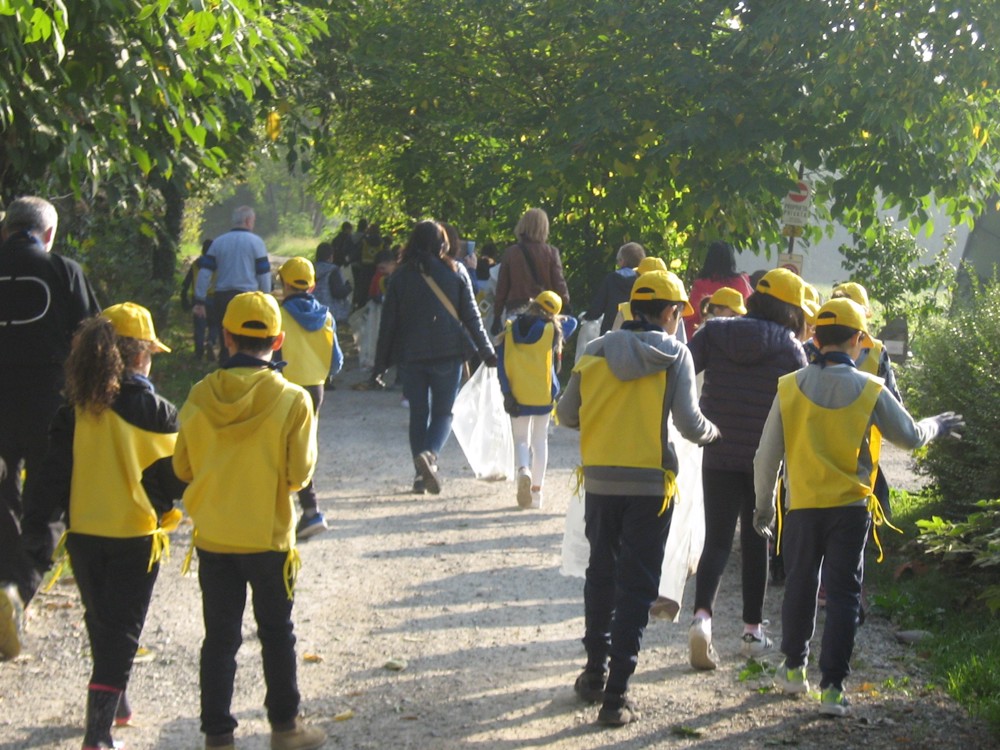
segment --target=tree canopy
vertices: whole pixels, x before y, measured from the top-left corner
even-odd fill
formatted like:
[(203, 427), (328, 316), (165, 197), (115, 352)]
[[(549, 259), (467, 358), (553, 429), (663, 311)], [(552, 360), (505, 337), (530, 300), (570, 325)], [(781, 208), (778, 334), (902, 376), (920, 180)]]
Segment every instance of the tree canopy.
[(764, 252), (779, 241), (780, 205), (801, 164), (813, 182), (819, 219), (837, 218), (860, 232), (878, 228), (877, 208), (887, 205), (923, 223), (930, 199), (960, 219), (998, 190), (997, 155), (990, 133), (1000, 114), (997, 82), (1000, 5), (992, 0), (822, 0), (807, 3), (784, 0), (659, 0), (572, 2), (568, 0), (360, 0), (344, 20), (350, 34), (315, 72), (312, 106), (318, 125), (316, 184), (333, 206), (412, 218), (429, 215), (453, 221), (465, 232), (508, 236), (517, 217), (529, 204), (545, 207), (572, 269), (589, 276), (624, 240), (639, 240), (661, 254), (684, 255), (718, 236)]

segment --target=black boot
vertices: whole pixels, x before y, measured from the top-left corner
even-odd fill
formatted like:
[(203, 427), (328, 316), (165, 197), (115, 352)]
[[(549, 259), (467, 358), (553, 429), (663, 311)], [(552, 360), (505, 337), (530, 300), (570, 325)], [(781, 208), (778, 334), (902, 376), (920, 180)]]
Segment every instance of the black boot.
[(88, 695), (86, 715), (86, 726), (83, 745), (84, 749), (107, 747), (113, 747), (111, 731), (122, 692), (117, 690), (91, 687), (88, 691)]

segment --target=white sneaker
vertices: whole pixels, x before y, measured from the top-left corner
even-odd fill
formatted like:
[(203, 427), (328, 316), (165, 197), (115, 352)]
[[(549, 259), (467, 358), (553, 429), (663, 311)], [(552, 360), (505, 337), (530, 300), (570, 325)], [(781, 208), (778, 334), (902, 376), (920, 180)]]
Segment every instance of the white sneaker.
[(742, 637), (741, 652), (744, 657), (758, 659), (768, 654), (773, 648), (773, 642), (762, 630), (760, 639), (752, 633), (744, 633)]
[(541, 509), (543, 504), (542, 493), (540, 489), (538, 490), (531, 490), (530, 495), (531, 499), (530, 506), (531, 509)]
[(712, 638), (710, 621), (703, 618), (696, 618), (689, 629), (689, 639), (690, 663), (693, 668), (700, 670), (713, 670), (717, 668), (717, 656), (712, 645)]
[(530, 508), (532, 504), (532, 496), (531, 489), (532, 477), (529, 469), (525, 467), (521, 467), (518, 471), (517, 482), (517, 502), (519, 507), (523, 509)]

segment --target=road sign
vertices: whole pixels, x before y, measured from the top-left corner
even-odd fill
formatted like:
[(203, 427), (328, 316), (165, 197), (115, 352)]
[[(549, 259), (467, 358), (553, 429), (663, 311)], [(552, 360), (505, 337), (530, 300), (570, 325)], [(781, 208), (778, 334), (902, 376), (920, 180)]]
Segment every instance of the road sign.
[(795, 189), (788, 192), (783, 201), (782, 225), (787, 226), (795, 226), (800, 227), (806, 225), (810, 216), (811, 202), (811, 188), (807, 182), (799, 180)]
[(804, 258), (803, 254), (791, 253), (782, 253), (778, 255), (777, 267), (787, 269), (800, 276), (802, 275), (802, 270)]

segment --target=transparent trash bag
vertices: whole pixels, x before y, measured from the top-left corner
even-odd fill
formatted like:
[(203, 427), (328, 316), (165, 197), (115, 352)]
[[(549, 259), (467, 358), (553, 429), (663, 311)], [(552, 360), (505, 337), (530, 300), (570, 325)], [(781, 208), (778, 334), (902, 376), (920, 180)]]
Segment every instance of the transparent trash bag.
[(481, 365), (457, 394), (453, 409), (452, 430), (477, 478), (495, 480), (512, 480), (514, 476), (514, 447), (510, 419), (504, 409), (497, 369)]

